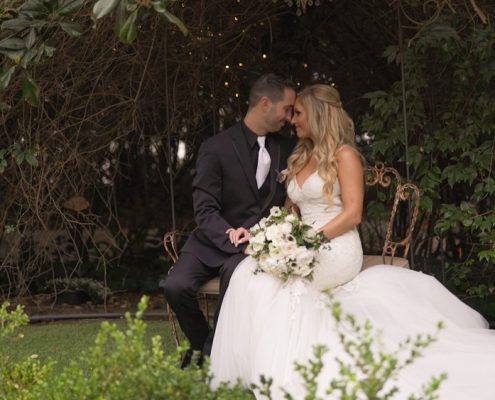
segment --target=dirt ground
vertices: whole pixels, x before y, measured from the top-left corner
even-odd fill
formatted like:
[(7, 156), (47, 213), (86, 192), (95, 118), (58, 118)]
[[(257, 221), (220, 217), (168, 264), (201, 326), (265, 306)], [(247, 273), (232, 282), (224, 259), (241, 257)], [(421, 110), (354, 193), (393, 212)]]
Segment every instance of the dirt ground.
[[(137, 310), (137, 305), (143, 294), (130, 292), (115, 293), (108, 297), (106, 304), (95, 304), (88, 302), (82, 304), (76, 305), (62, 303), (58, 305), (53, 296), (42, 294), (32, 296), (19, 299), (16, 303), (24, 305), (25, 311), (29, 316), (59, 314), (76, 314), (109, 313), (123, 313), (127, 311), (133, 312)], [(146, 295), (149, 297), (149, 303), (147, 311), (160, 312), (166, 313), (166, 302), (163, 294), (159, 293)]]

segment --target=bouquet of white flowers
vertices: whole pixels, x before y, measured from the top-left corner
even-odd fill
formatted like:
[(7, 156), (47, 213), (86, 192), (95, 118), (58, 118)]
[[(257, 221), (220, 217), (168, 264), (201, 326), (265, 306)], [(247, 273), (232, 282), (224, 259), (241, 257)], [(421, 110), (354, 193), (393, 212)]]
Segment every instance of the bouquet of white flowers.
[(295, 215), (284, 208), (272, 207), (268, 217), (262, 219), (250, 229), (250, 238), (247, 251), (258, 263), (255, 273), (262, 271), (280, 278), (285, 282), (291, 277), (300, 277), (308, 279), (312, 279), (313, 270), (316, 265), (316, 252), (321, 246), (323, 236), (321, 232), (317, 233), (310, 225), (305, 224)]

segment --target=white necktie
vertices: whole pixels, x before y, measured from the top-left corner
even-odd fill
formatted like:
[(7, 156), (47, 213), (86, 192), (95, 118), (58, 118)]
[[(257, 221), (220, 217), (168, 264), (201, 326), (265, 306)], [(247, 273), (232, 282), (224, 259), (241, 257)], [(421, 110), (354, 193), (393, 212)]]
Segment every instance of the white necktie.
[(258, 189), (262, 186), (269, 172), (271, 161), (270, 155), (269, 154), (265, 147), (265, 142), (266, 136), (258, 136), (257, 140), (259, 145), (258, 162), (256, 172), (256, 178)]

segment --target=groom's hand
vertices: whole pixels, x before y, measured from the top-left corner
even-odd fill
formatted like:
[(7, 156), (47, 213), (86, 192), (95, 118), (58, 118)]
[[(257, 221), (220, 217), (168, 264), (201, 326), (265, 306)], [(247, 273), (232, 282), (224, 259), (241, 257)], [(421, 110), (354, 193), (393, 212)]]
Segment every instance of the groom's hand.
[(236, 248), (239, 244), (242, 244), (248, 242), (250, 237), (249, 231), (246, 228), (240, 227), (236, 229), (232, 228), (229, 228), (226, 232), (229, 236), (230, 242), (235, 245)]

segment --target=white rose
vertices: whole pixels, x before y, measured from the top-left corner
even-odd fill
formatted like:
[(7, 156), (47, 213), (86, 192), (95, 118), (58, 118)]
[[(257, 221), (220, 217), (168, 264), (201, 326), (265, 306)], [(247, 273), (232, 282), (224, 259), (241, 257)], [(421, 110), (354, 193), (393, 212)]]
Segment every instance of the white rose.
[(266, 224), (267, 218), (265, 217), (263, 217), (259, 222), (257, 225), (261, 228), (259, 229), (264, 229), (266, 228)]
[(256, 235), (251, 237), (249, 240), (250, 243), (254, 243), (263, 245), (265, 241), (265, 233), (262, 231), (261, 231), (256, 234)]
[(277, 236), (273, 237), (273, 239), (271, 242), (273, 245), (281, 249), (285, 248), (285, 247), (287, 244), (285, 237), (280, 234)]
[(260, 231), (262, 229), (259, 224), (256, 224), (254, 225), (250, 228), (249, 229), (250, 234), (252, 235), (256, 234), (256, 232)]
[(297, 217), (293, 214), (289, 214), (285, 217), (285, 221), (291, 223), (295, 222), (297, 219)]
[(279, 225), (279, 230), (280, 230), (282, 234), (287, 235), (291, 233), (292, 231), (292, 224), (288, 222), (285, 222)]
[(249, 247), (250, 245), (251, 250), (257, 253), (262, 251), (264, 247), (264, 244), (262, 243), (250, 243)]
[(287, 259), (296, 259), (296, 256), (298, 252), (298, 247), (295, 241), (293, 242), (286, 242), (285, 246), (284, 247), (284, 252)]
[(271, 243), (270, 245), (269, 243), (269, 253), (270, 257), (277, 259), (279, 259), (283, 257), (283, 255), (280, 247), (275, 245)]
[(304, 248), (300, 249), (296, 255), (296, 261), (298, 265), (298, 267), (300, 267), (308, 265), (312, 262), (314, 258), (314, 253)]
[(281, 237), (281, 233), (277, 225), (271, 225), (265, 230), (266, 239), (270, 241), (276, 240), (276, 239)]
[(313, 228), (309, 228), (303, 235), (304, 240), (311, 243), (314, 242), (316, 237), (317, 233)]
[(265, 272), (272, 273), (277, 269), (279, 262), (278, 264), (278, 260), (272, 257), (267, 257), (267, 258), (263, 260), (263, 261), (260, 265)]

